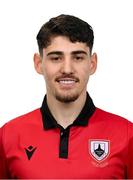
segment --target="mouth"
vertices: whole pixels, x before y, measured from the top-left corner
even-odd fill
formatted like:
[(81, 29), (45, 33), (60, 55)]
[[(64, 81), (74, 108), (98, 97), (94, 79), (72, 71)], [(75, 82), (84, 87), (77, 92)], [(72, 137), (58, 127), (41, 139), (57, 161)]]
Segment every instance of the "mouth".
[(72, 79), (65, 79), (57, 81), (61, 84), (74, 84), (76, 81)]
[(79, 80), (75, 78), (59, 78), (56, 80), (62, 87), (67, 88), (67, 87), (72, 88)]

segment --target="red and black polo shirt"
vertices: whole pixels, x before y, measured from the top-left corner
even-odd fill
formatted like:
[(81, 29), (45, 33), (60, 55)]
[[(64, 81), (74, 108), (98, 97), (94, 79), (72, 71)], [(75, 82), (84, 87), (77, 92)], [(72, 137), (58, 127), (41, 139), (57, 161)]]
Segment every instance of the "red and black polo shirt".
[(12, 120), (4, 125), (0, 130), (0, 178), (37, 179), (100, 179), (118, 179), (133, 178), (133, 126), (131, 122), (121, 117), (104, 111), (95, 107), (92, 100), (88, 94), (87, 95), (86, 102), (81, 112), (72, 124), (65, 129), (59, 125), (52, 115), (47, 104), (47, 99), (45, 95), (42, 107)]
[(57, 122), (52, 115), (48, 107), (47, 103), (46, 96), (45, 96), (41, 109), (43, 124), (43, 126), (45, 130), (59, 128), (60, 130), (60, 135), (59, 152), (59, 158), (68, 158), (68, 150), (69, 138), (70, 128), (73, 126), (77, 127), (78, 126), (87, 126), (90, 117), (91, 117), (95, 110), (96, 109), (91, 98), (90, 98), (88, 94), (87, 93), (87, 98), (84, 106), (81, 112), (73, 123), (74, 124), (70, 125), (65, 129), (57, 123)]

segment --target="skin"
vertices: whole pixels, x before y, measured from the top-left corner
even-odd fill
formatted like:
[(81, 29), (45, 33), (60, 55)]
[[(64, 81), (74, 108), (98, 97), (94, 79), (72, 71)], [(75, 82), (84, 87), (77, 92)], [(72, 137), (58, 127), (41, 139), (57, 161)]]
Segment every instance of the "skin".
[(43, 49), (43, 56), (37, 53), (34, 54), (34, 65), (36, 70), (39, 74), (43, 75), (46, 83), (47, 102), (50, 110), (52, 114), (55, 118), (59, 124), (65, 128), (69, 125), (73, 123), (73, 122), (81, 111), (85, 103), (86, 97), (87, 85), (90, 75), (94, 74), (96, 70), (97, 64), (97, 57), (96, 53), (90, 54), (90, 50), (88, 46), (84, 43), (80, 42), (73, 43), (66, 37), (62, 36), (58, 36), (51, 39), (51, 43), (48, 47)]

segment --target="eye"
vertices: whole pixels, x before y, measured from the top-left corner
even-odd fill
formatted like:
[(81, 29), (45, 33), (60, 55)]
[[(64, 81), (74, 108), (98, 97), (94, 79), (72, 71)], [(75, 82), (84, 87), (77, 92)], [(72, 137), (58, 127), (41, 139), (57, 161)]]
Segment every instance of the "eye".
[(85, 59), (84, 58), (84, 57), (80, 55), (78, 55), (73, 58), (78, 61)]
[(52, 61), (57, 61), (61, 60), (61, 57), (59, 56), (51, 56), (49, 59)]

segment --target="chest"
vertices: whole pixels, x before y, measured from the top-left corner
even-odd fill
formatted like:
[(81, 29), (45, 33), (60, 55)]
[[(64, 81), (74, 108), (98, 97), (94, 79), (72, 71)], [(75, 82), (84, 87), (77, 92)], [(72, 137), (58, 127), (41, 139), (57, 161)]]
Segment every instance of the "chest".
[[(48, 178), (55, 179), (66, 178), (70, 179), (75, 178), (83, 179), (88, 178), (109, 178), (107, 179), (116, 178), (124, 178), (126, 171), (126, 161), (125, 161), (127, 154), (126, 145), (127, 147), (126, 137), (124, 140), (122, 136), (116, 138), (115, 134), (111, 133), (107, 133), (106, 130), (92, 131), (90, 128), (86, 129), (80, 128), (75, 127), (70, 130), (68, 135), (62, 138), (62, 134), (59, 129), (51, 130), (44, 132), (30, 132), (28, 131), (17, 136), (16, 141), (14, 146), (10, 144), (6, 152), (9, 171), (12, 178), (24, 178), (22, 179), (31, 178)], [(64, 153), (68, 152), (67, 157), (60, 157), (60, 153)], [(61, 150), (61, 141), (63, 141), (63, 147)]]

